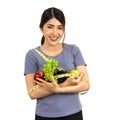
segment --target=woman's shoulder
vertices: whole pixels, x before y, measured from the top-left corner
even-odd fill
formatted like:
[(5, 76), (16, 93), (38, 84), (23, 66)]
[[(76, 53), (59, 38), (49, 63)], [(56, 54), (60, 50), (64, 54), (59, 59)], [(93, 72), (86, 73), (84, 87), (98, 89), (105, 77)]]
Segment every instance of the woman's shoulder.
[(35, 54), (35, 50), (33, 49), (38, 49), (39, 51), (39, 46), (32, 48), (27, 51), (26, 55), (30, 55), (31, 56)]
[(72, 49), (73, 50), (74, 49), (78, 49), (78, 46), (75, 44), (70, 44), (64, 43), (64, 47), (68, 49)]

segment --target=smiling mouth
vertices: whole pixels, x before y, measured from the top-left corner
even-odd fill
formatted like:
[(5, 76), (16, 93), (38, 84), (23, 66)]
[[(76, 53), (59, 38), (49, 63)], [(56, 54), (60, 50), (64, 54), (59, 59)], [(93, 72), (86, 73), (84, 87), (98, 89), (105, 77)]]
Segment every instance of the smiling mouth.
[(51, 40), (54, 41), (58, 40), (58, 37), (50, 37)]

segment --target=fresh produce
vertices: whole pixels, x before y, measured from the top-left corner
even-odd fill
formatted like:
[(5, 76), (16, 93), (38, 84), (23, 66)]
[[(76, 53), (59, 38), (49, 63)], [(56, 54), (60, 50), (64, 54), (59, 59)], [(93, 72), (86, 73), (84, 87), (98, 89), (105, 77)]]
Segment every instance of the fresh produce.
[(43, 71), (37, 71), (34, 75), (34, 79), (39, 82), (39, 80), (37, 78), (43, 79), (44, 81), (44, 75)]
[(79, 76), (80, 74), (78, 70), (75, 70), (67, 71), (64, 69), (58, 66), (58, 61), (54, 60), (55, 59), (50, 59), (50, 61), (49, 59), (45, 65), (44, 63), (44, 66), (43, 71), (39, 71), (35, 73), (34, 78), (34, 79), (38, 81), (36, 78), (39, 78), (47, 81), (48, 82), (52, 81), (50, 79), (50, 78), (52, 75), (58, 84), (63, 82), (70, 76), (75, 75)]
[(80, 73), (78, 70), (71, 70), (70, 73), (72, 75), (78, 75), (79, 77)]
[[(54, 60), (55, 59), (50, 59), (49, 62), (48, 60), (46, 64), (44, 64), (43, 73), (44, 71), (44, 76), (45, 80), (49, 82), (50, 81), (50, 77), (53, 76), (54, 76), (54, 72), (58, 67), (58, 61)], [(56, 79), (55, 78), (55, 80), (56, 80)]]
[(56, 69), (54, 72), (54, 79), (56, 79), (58, 84), (64, 82), (70, 75), (67, 73), (69, 72), (63, 69)]
[[(55, 71), (58, 71), (54, 73), (54, 78), (56, 78), (58, 83), (62, 83), (63, 82), (70, 76), (74, 75), (75, 77), (73, 78), (77, 79), (80, 74), (78, 70), (72, 70), (68, 72), (69, 71), (63, 70), (59, 70), (59, 69)], [(55, 75), (55, 73), (56, 73), (56, 74)]]

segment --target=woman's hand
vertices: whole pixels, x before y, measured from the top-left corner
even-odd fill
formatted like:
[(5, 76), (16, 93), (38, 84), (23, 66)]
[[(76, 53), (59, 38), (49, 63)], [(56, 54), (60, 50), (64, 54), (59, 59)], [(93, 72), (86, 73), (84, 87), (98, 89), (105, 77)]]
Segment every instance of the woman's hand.
[(65, 80), (67, 81), (63, 82), (68, 86), (73, 86), (79, 84), (79, 83), (81, 80), (83, 76), (83, 73), (81, 73), (79, 77), (78, 75), (71, 76)]
[(85, 86), (86, 82), (84, 81), (82, 81), (83, 74), (81, 72), (80, 76), (72, 76), (69, 78), (63, 83), (61, 83), (66, 85), (61, 85), (57, 84), (56, 80), (55, 82), (53, 75), (51, 78), (51, 82), (48, 82), (44, 80), (38, 78), (39, 82), (37, 82), (40, 86), (52, 93), (77, 93), (83, 91), (87, 89)]
[(54, 93), (59, 93), (60, 88), (56, 81), (55, 80), (53, 76), (51, 76), (51, 82), (48, 82), (44, 80), (37, 78), (39, 82), (36, 83), (38, 84), (42, 87), (43, 87), (48, 90)]

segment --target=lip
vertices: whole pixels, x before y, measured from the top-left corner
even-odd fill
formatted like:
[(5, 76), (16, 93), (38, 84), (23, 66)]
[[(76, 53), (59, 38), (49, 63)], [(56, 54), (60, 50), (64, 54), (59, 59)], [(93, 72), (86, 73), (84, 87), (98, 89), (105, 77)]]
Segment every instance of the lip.
[(57, 41), (58, 39), (58, 37), (49, 37), (51, 41)]

